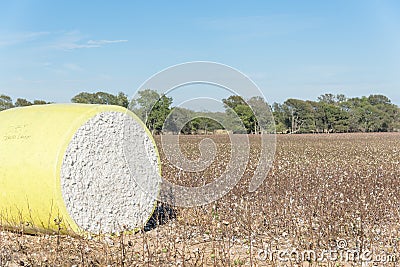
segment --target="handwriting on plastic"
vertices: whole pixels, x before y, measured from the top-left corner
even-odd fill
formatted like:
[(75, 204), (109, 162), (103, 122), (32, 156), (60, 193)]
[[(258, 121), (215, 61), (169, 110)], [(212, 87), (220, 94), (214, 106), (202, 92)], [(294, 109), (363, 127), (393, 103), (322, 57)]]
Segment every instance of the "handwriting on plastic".
[(14, 125), (10, 126), (3, 138), (4, 141), (19, 140), (26, 140), (32, 137), (31, 136), (31, 135), (26, 134), (26, 129), (28, 126), (28, 124), (25, 124), (21, 125)]

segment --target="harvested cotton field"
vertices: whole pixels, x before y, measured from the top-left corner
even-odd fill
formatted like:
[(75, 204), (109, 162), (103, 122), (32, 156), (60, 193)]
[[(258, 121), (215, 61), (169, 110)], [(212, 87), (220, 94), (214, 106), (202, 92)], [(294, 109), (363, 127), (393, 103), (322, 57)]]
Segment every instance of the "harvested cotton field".
[[(160, 206), (146, 227), (133, 235), (89, 236), (85, 238), (75, 238), (59, 235), (50, 236), (44, 235), (35, 236), (21, 235), (23, 228), (15, 233), (3, 231), (0, 235), (0, 267), (10, 263), (28, 266), (46, 265), (53, 266), (78, 265), (103, 266), (308, 266), (398, 266), (399, 259), (400, 223), (399, 203), (400, 197), (400, 133), (377, 133), (371, 134), (282, 135), (278, 135), (276, 155), (273, 168), (260, 188), (254, 193), (247, 193), (248, 183), (257, 165), (257, 153), (260, 149), (259, 136), (250, 136), (251, 156), (244, 176), (236, 188), (219, 201), (202, 207), (190, 208)], [(230, 148), (228, 136), (209, 136), (216, 144), (217, 155), (213, 164), (202, 172), (185, 172), (172, 166), (161, 152), (163, 177), (172, 182), (183, 185), (197, 185), (210, 182), (224, 171), (230, 159)], [(202, 136), (181, 136), (182, 152), (194, 160), (199, 155), (198, 145)], [(337, 257), (326, 255), (320, 259), (311, 257), (277, 257), (281, 251), (314, 253), (320, 257), (324, 251), (335, 252)], [(364, 252), (370, 252), (368, 259), (356, 259)], [(156, 140), (160, 146), (160, 139), (156, 136)], [(371, 262), (367, 264), (367, 260), (375, 261), (375, 265)]]

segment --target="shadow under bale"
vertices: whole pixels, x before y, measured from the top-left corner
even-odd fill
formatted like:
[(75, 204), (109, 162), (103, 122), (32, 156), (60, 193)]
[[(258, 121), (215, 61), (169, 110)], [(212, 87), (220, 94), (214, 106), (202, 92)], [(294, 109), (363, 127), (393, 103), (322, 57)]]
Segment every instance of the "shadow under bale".
[(167, 222), (176, 218), (176, 211), (174, 208), (167, 204), (163, 203), (158, 203), (156, 208), (152, 216), (144, 227), (144, 231), (150, 231), (156, 228), (157, 226), (166, 224)]

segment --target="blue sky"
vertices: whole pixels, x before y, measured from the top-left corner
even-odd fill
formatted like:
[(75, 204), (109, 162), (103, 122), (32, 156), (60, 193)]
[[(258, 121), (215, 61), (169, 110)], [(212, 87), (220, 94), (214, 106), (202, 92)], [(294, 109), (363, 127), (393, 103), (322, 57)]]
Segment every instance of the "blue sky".
[[(214, 61), (229, 65), (245, 73), (257, 83), (262, 90), (268, 102), (282, 102), (288, 98), (313, 99), (324, 93), (343, 93), (349, 97), (380, 93), (388, 96), (396, 105), (400, 103), (400, 1), (251, 1), (69, 1), (0, 1), (0, 94), (7, 94), (14, 98), (41, 99), (57, 102), (69, 102), (72, 97), (82, 91), (94, 92), (103, 91), (114, 93), (122, 91), (132, 96), (138, 87), (153, 74), (172, 65), (190, 61)], [(197, 96), (193, 90), (181, 91), (181, 99)]]

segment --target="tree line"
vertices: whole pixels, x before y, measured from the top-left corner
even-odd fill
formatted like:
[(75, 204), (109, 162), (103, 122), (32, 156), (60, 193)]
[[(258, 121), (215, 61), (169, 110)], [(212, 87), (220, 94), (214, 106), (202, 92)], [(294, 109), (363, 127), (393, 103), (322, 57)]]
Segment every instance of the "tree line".
[(324, 94), (319, 97), (317, 101), (293, 99), (288, 99), (282, 104), (274, 103), (272, 106), (277, 132), (288, 133), (331, 133), (354, 132), (379, 132), (396, 131), (400, 130), (400, 116), (399, 107), (391, 102), (389, 98), (383, 95), (374, 95), (352, 98), (348, 98), (343, 95)]
[[(261, 97), (254, 97), (245, 100), (240, 96), (234, 95), (222, 100), (226, 112), (199, 112), (179, 107), (172, 107), (173, 99), (165, 95), (160, 95), (154, 90), (147, 89), (139, 92), (137, 97), (130, 101), (125, 93), (121, 92), (115, 95), (104, 92), (89, 93), (82, 92), (74, 96), (70, 101), (74, 103), (99, 104), (118, 105), (132, 110), (141, 119), (145, 122), (147, 127), (155, 134), (165, 133), (206, 134), (228, 129), (235, 133), (242, 133), (255, 134), (265, 131), (274, 131), (269, 127), (274, 121), (276, 133), (332, 133), (355, 132), (377, 132), (400, 131), (400, 110), (398, 106), (392, 103), (390, 99), (383, 95), (376, 95), (348, 98), (344, 95), (325, 94), (320, 96), (316, 101), (295, 99), (290, 98), (283, 103), (274, 103), (268, 106)], [(10, 108), (50, 103), (43, 100), (35, 100), (31, 102), (25, 99), (19, 98), (13, 102), (10, 96), (0, 95), (0, 111)]]
[(0, 111), (5, 110), (10, 108), (28, 106), (33, 105), (37, 105), (48, 104), (51, 102), (47, 102), (43, 100), (35, 100), (32, 102), (22, 98), (17, 98), (17, 99), (14, 103), (12, 99), (12, 98), (6, 95), (2, 94), (0, 96)]

